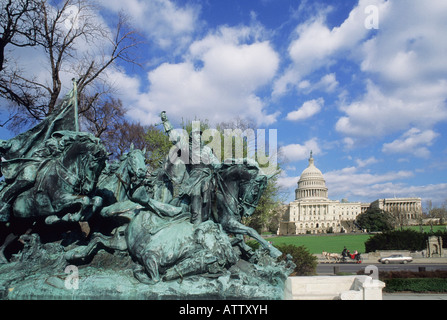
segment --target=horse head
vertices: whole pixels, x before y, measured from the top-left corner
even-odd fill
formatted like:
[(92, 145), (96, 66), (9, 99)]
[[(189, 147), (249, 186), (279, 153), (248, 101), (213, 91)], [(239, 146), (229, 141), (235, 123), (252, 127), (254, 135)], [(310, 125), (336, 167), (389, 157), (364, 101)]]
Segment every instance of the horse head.
[(261, 174), (257, 174), (253, 179), (247, 181), (241, 184), (239, 193), (240, 205), (241, 216), (251, 216), (254, 212), (265, 189), (267, 185), (268, 180), (267, 176)]
[(94, 190), (98, 178), (105, 165), (107, 157), (107, 153), (105, 148), (99, 139), (88, 133), (78, 132), (56, 132), (53, 136), (47, 143), (50, 152), (59, 159), (59, 163), (65, 171), (70, 172), (77, 178), (76, 184), (80, 189), (81, 193), (87, 194)]
[(145, 161), (145, 150), (142, 151), (138, 149), (131, 148), (131, 150), (129, 151), (125, 157), (126, 161), (126, 167), (130, 177), (134, 177), (138, 179), (138, 180), (142, 180), (146, 178), (147, 171), (147, 167)]
[(233, 164), (229, 163), (223, 164), (219, 172), (219, 176), (221, 180), (220, 187), (222, 193), (227, 204), (226, 206), (233, 214), (237, 212), (241, 217), (245, 216), (249, 216), (253, 214), (267, 185), (268, 177), (261, 170), (256, 162), (245, 160), (242, 164)]

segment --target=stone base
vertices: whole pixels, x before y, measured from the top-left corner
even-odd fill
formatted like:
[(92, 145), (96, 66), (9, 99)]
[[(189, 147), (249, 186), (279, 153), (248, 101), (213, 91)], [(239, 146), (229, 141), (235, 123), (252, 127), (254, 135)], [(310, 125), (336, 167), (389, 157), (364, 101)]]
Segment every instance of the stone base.
[(89, 267), (79, 271), (79, 281), (75, 287), (74, 278), (70, 278), (73, 274), (60, 273), (51, 275), (47, 274), (31, 276), (2, 288), (2, 298), (8, 300), (227, 300), (246, 300), (250, 299), (263, 300), (272, 300), (283, 299), (284, 291), (283, 286), (270, 286), (267, 290), (255, 285), (245, 284), (237, 279), (231, 279), (230, 274), (213, 279), (196, 276), (190, 277), (182, 281), (162, 282), (152, 285), (143, 284), (134, 278), (132, 272), (128, 270), (113, 272)]
[(151, 285), (141, 283), (134, 277), (132, 269), (133, 263), (129, 256), (116, 256), (101, 250), (88, 265), (78, 266), (67, 266), (66, 262), (58, 255), (54, 255), (52, 260), (40, 261), (37, 265), (18, 261), (7, 264), (0, 265), (0, 299), (9, 300), (282, 300), (284, 296), (285, 275), (280, 276), (277, 268), (267, 275), (264, 269), (258, 270), (257, 266), (241, 260), (229, 270), (219, 275), (211, 275), (193, 276), (169, 282), (161, 282)]
[(382, 290), (385, 286), (384, 282), (376, 280), (369, 276), (313, 276), (309, 277), (288, 277), (285, 289), (285, 299), (288, 300), (382, 300)]

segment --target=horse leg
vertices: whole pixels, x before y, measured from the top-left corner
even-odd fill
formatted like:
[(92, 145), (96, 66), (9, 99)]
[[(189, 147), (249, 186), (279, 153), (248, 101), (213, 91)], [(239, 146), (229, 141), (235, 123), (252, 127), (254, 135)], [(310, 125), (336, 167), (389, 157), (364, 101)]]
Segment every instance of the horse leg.
[(155, 282), (151, 280), (151, 279), (146, 272), (145, 267), (139, 264), (135, 264), (135, 265), (133, 268), (133, 273), (135, 278), (142, 283), (147, 284), (155, 284)]
[(6, 258), (4, 254), (4, 251), (7, 247), (10, 244), (16, 239), (19, 237), (17, 236), (12, 233), (10, 233), (6, 238), (3, 244), (0, 248), (0, 264), (4, 264), (8, 263), (8, 260)]
[(88, 209), (81, 212), (82, 216), (82, 221), (86, 221), (90, 219), (90, 217), (94, 215), (95, 213), (99, 211), (100, 207), (101, 209), (103, 204), (103, 200), (102, 198), (98, 196), (94, 196), (89, 202)]
[(100, 245), (106, 248), (121, 251), (127, 250), (127, 243), (124, 236), (123, 232), (122, 227), (118, 228), (113, 236), (105, 236), (101, 234), (97, 233), (94, 234), (92, 239), (87, 246), (78, 247), (68, 251), (65, 255), (66, 260), (70, 262), (73, 261), (79, 261), (79, 260), (83, 262), (90, 258), (96, 251)]
[(273, 258), (277, 258), (281, 256), (282, 252), (277, 249), (261, 237), (254, 229), (250, 228), (235, 220), (230, 220), (222, 226), (226, 231), (231, 233), (238, 234), (247, 235), (253, 238), (259, 242), (261, 246), (268, 250), (270, 254)]
[(54, 213), (61, 212), (64, 210), (73, 206), (79, 205), (80, 209), (74, 213), (68, 213), (61, 217), (54, 215), (50, 215), (45, 219), (45, 223), (49, 225), (57, 223), (61, 221), (70, 222), (77, 222), (82, 221), (85, 215), (85, 210), (91, 203), (91, 199), (87, 196), (80, 196), (68, 194), (64, 194), (55, 201), (53, 203)]
[(77, 247), (65, 253), (65, 259), (69, 262), (80, 261), (85, 262), (88, 258), (92, 257), (91, 256), (98, 247), (101, 242), (100, 238), (95, 237), (95, 238), (91, 240), (87, 246)]
[(16, 181), (2, 189), (0, 193), (0, 221), (5, 222), (9, 221), (9, 218), (11, 214), (11, 208), (15, 201), (16, 197), (20, 195), (32, 186), (33, 182), (31, 176), (30, 179), (25, 179), (28, 177), (23, 173), (16, 178)]
[(235, 235), (231, 240), (231, 245), (234, 246), (236, 245), (242, 250), (243, 254), (250, 258), (254, 255), (254, 252), (252, 248), (245, 243), (244, 239), (242, 234), (235, 234)]
[(125, 217), (131, 220), (133, 216), (134, 216), (137, 209), (141, 209), (144, 207), (141, 205), (136, 203), (131, 201), (132, 200), (127, 200), (122, 202), (118, 202), (109, 206), (102, 208), (100, 212), (100, 215), (105, 218), (111, 218), (119, 216), (120, 217)]

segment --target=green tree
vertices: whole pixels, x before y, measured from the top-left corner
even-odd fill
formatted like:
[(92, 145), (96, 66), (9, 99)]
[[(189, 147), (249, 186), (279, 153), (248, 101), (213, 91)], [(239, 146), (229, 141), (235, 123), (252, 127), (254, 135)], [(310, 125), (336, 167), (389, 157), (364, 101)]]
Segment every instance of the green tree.
[(170, 149), (173, 145), (168, 136), (164, 133), (163, 129), (160, 129), (152, 125), (147, 130), (144, 136), (147, 143), (147, 150), (149, 155), (146, 161), (151, 171), (159, 167), (161, 162), (162, 163), (168, 154)]
[(244, 223), (254, 229), (260, 233), (265, 232), (269, 232), (276, 233), (278, 228), (280, 219), (282, 202), (280, 198), (280, 188), (277, 183), (278, 176), (274, 175), (268, 182), (266, 189), (261, 197), (257, 207), (255, 211), (252, 216), (244, 218)]
[(366, 229), (371, 232), (383, 231), (392, 230), (393, 228), (393, 219), (391, 215), (380, 209), (376, 208), (369, 208), (366, 212), (361, 214), (357, 216), (357, 222), (361, 227), (362, 229)]
[(409, 229), (404, 230), (400, 230), (390, 231), (375, 235), (367, 240), (365, 243), (365, 248), (366, 252), (371, 252), (379, 250), (407, 250), (416, 251), (423, 250), (425, 247), (427, 236), (423, 233), (422, 233)]
[(280, 259), (286, 259), (286, 256), (290, 254), (292, 256), (292, 260), (296, 266), (291, 276), (305, 276), (314, 275), (316, 272), (316, 268), (318, 263), (316, 256), (310, 253), (305, 246), (297, 246), (289, 244), (284, 244), (276, 246), (283, 254)]

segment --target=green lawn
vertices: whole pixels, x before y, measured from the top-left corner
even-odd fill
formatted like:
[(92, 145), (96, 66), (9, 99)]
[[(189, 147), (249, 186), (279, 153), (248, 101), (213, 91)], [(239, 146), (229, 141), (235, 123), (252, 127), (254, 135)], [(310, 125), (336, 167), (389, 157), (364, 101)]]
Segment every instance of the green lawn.
[(331, 235), (319, 236), (315, 235), (297, 236), (289, 236), (268, 238), (267, 240), (272, 242), (274, 245), (285, 244), (292, 244), (298, 246), (304, 245), (312, 254), (321, 254), (323, 251), (337, 253), (341, 253), (345, 245), (349, 251), (353, 252), (356, 250), (361, 253), (365, 253), (365, 241), (372, 236), (367, 234), (355, 235), (349, 235)]

